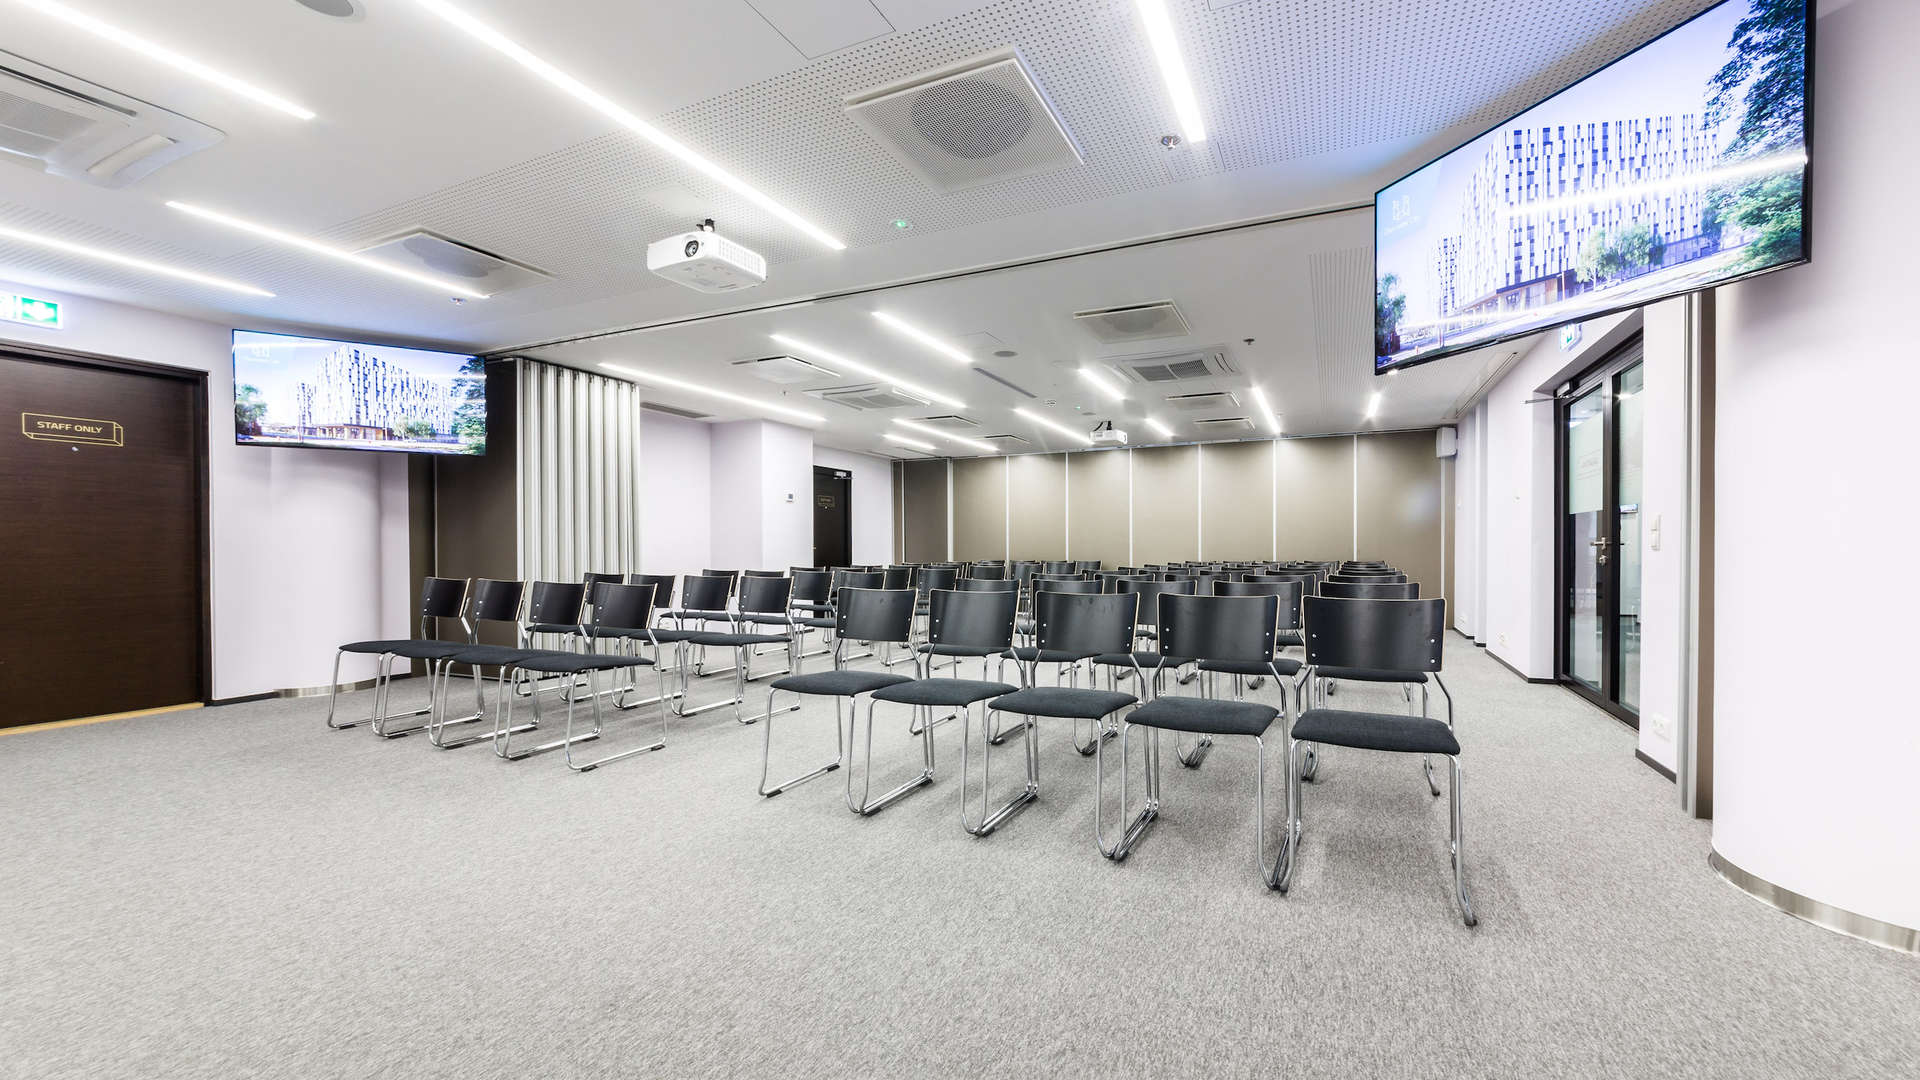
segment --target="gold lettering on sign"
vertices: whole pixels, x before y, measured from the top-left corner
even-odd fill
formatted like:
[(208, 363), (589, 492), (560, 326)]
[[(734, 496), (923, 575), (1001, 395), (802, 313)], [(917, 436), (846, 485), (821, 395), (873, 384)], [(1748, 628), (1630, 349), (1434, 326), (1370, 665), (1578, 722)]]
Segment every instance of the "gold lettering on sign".
[(25, 412), (21, 414), (21, 431), (28, 439), (107, 446), (124, 446), (124, 428), (118, 423), (113, 421)]

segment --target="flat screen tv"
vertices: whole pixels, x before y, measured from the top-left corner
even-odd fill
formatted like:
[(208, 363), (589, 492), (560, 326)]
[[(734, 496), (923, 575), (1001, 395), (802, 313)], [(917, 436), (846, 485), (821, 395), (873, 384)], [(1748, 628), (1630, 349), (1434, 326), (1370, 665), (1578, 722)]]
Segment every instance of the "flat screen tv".
[(1808, 0), (1727, 0), (1379, 191), (1375, 199), (1376, 374), (1807, 261), (1810, 92)]
[(238, 330), (233, 333), (236, 441), (242, 444), (442, 454), (484, 455), (487, 435), (484, 361), (471, 355)]

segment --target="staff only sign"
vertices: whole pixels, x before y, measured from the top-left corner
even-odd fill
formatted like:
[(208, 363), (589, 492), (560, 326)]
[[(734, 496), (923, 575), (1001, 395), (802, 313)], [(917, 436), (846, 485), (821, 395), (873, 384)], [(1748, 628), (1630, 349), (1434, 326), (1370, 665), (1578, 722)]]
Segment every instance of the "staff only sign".
[(36, 440), (109, 446), (124, 446), (124, 430), (120, 424), (112, 421), (23, 412), (21, 416), (21, 431), (27, 438)]

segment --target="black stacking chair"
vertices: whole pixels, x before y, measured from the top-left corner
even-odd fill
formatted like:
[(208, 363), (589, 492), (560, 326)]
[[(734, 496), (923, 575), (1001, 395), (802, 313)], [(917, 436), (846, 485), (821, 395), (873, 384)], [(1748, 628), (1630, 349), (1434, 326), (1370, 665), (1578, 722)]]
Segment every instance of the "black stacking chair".
[(1133, 644), (1127, 652), (1106, 654), (1092, 658), (1091, 664), (1108, 669), (1110, 689), (1114, 689), (1114, 679), (1131, 675), (1138, 677), (1141, 697), (1148, 700), (1158, 692), (1163, 669), (1176, 668), (1192, 659), (1171, 659), (1158, 648), (1144, 650), (1139, 647), (1143, 641), (1152, 642), (1157, 637), (1158, 597), (1169, 594), (1192, 595), (1197, 592), (1195, 581), (1191, 579), (1156, 581), (1122, 579), (1116, 583), (1118, 592), (1136, 594), (1140, 597)]
[(914, 570), (911, 566), (897, 565), (883, 567), (882, 589), (893, 590), (910, 588), (913, 584)]
[(1090, 560), (1088, 561), (1076, 561), (1072, 564), (1074, 573), (1092, 573), (1101, 570), (1101, 561), (1097, 560)]
[[(464, 617), (469, 588), (467, 579), (428, 577), (423, 581), (419, 614), (419, 637), (415, 639), (376, 639), (347, 643), (337, 648), (326, 723), (330, 729), (343, 730), (371, 722), (375, 731), (381, 731), (388, 721), (431, 714), (433, 707), (431, 695), (428, 708), (390, 715), (385, 712), (393, 662), (398, 658), (426, 660), (430, 665), (429, 673), (449, 655), (471, 643), (473, 627)], [(373, 655), (377, 657), (374, 706), (368, 717), (343, 723), (335, 722), (341, 660), (346, 654)], [(438, 622), (442, 619), (459, 619), (466, 636), (465, 641), (448, 641), (437, 638)]]
[[(652, 664), (646, 657), (618, 652), (582, 653), (543, 650), (527, 653), (513, 663), (523, 672), (569, 679), (564, 738), (520, 753), (501, 755), (511, 760), (556, 748), (563, 749), (567, 768), (577, 772), (589, 771), (608, 763), (665, 747), (667, 712), (664, 701), (660, 703), (660, 738), (652, 742), (613, 753), (590, 761), (575, 762), (572, 749), (576, 743), (600, 739), (603, 733), (601, 696), (596, 684), (599, 672)], [(595, 620), (586, 633), (590, 640), (609, 641), (645, 636), (651, 621), (652, 591), (650, 586), (603, 583), (596, 595)], [(587, 681), (587, 698), (592, 707), (592, 730), (577, 736), (573, 732), (575, 705), (580, 699), (576, 684), (583, 675)], [(534, 697), (534, 725), (542, 722), (540, 700)]]
[(1326, 581), (1345, 584), (1375, 584), (1406, 583), (1408, 579), (1406, 574), (1399, 572), (1375, 571), (1349, 571), (1327, 575)]
[(967, 577), (974, 579), (1005, 579), (1007, 575), (1005, 563), (993, 562), (975, 562), (968, 568)]
[(521, 648), (532, 648), (535, 635), (559, 636), (561, 648), (568, 648), (584, 635), (588, 615), (585, 604), (595, 579), (609, 579), (615, 583), (621, 580), (617, 575), (587, 574), (578, 586), (580, 602), (569, 606), (572, 592), (551, 588), (564, 583), (535, 582), (531, 593), (530, 608), (520, 634)]
[[(1120, 839), (1108, 846), (1100, 820), (1104, 802), (1104, 774), (1097, 779), (1096, 840), (1103, 854), (1117, 861), (1125, 859), (1157, 817), (1161, 803), (1160, 733), (1163, 729), (1206, 737), (1251, 736), (1258, 746), (1256, 796), (1256, 862), (1270, 886), (1278, 881), (1278, 864), (1272, 873), (1266, 873), (1264, 736), (1280, 711), (1263, 703), (1169, 694), (1160, 695), (1124, 717), (1121, 751), (1121, 820), (1125, 822)], [(1162, 648), (1207, 663), (1234, 665), (1273, 664), (1280, 598), (1273, 596), (1201, 596), (1166, 593), (1158, 598)], [(1129, 822), (1128, 767), (1131, 732), (1136, 726), (1149, 729), (1143, 756), (1146, 804)]]
[(787, 576), (788, 572), (783, 570), (765, 569), (767, 570), (747, 570), (743, 571), (743, 577), (779, 578)]
[(1043, 563), (1040, 573), (1049, 576), (1057, 576), (1075, 573), (1075, 564), (1066, 560), (1050, 560)]
[(833, 575), (829, 570), (796, 568), (791, 575), (793, 583), (790, 598), (790, 608), (799, 638), (799, 658), (828, 654), (832, 649), (825, 647), (809, 652), (804, 649), (805, 636), (811, 629), (830, 630), (833, 625), (831, 599)]
[[(750, 576), (742, 580), (738, 600), (738, 622), (727, 631), (696, 630), (686, 635), (685, 643), (697, 647), (731, 648), (735, 652), (733, 693), (731, 703), (734, 719), (745, 726), (766, 718), (762, 715), (743, 717), (739, 711), (746, 697), (746, 683), (756, 680), (750, 669), (753, 648), (763, 644), (784, 644), (788, 654), (788, 670), (769, 674), (791, 674), (798, 670), (797, 629), (788, 613), (792, 580), (788, 578)], [(785, 633), (747, 630), (745, 626), (756, 625), (756, 618), (760, 625), (777, 625), (786, 627)], [(686, 710), (683, 696), (681, 715), (691, 715), (717, 706), (711, 705)]]
[(674, 575), (661, 575), (636, 573), (628, 576), (627, 584), (648, 585), (653, 587), (652, 602), (652, 611), (655, 618), (672, 609), (674, 604), (677, 579)]
[[(1244, 701), (1246, 690), (1256, 688), (1265, 678), (1272, 678), (1282, 697), (1282, 705), (1287, 706), (1288, 681), (1298, 675), (1302, 667), (1301, 661), (1279, 655), (1291, 641), (1299, 641), (1304, 583), (1296, 581), (1234, 582), (1218, 581), (1214, 583), (1215, 596), (1275, 596), (1278, 604), (1274, 641), (1276, 653), (1265, 660), (1237, 661), (1202, 658), (1197, 666), (1206, 680), (1203, 689), (1205, 696), (1216, 699), (1219, 695), (1213, 683), (1220, 674), (1230, 676), (1232, 701)], [(1184, 766), (1195, 769), (1202, 763), (1213, 740), (1203, 734), (1192, 747), (1176, 747), (1176, 758)], [(1310, 751), (1308, 773), (1311, 777), (1313, 756)], [(1297, 693), (1292, 703), (1296, 708), (1301, 703)]]
[[(434, 710), (425, 726), (430, 744), (440, 749), (451, 749), (498, 738), (502, 717), (511, 717), (511, 701), (516, 695), (509, 690), (509, 676), (515, 673), (511, 663), (523, 654), (526, 622), (520, 616), (525, 587), (520, 581), (481, 579), (476, 584), (468, 617), (473, 640), (459, 652), (448, 655), (436, 675), (442, 689), (433, 695)], [(484, 666), (496, 666), (496, 714), (494, 730), (450, 740), (445, 729), (478, 722), (486, 718), (483, 671)], [(455, 718), (446, 715), (451, 705), (452, 666), (456, 663), (467, 665), (474, 684), (474, 712)], [(504, 624), (515, 627), (517, 645), (510, 646), (482, 645), (477, 641), (478, 623)], [(557, 605), (570, 601), (572, 586), (561, 583), (544, 583), (561, 585), (559, 592), (542, 592)], [(532, 730), (530, 723), (516, 730)]]
[[(1334, 694), (1339, 680), (1365, 682), (1401, 684), (1410, 704), (1413, 686), (1420, 685), (1422, 694), (1422, 716), (1427, 713), (1429, 704), (1424, 673), (1351, 668), (1329, 668), (1317, 671), (1312, 684), (1316, 698), (1323, 699)], [(1419, 585), (1415, 583), (1340, 583), (1329, 579), (1319, 582), (1319, 595), (1338, 598), (1411, 600), (1419, 599)], [(1438, 782), (1430, 777), (1430, 785), (1437, 796)], [(1307, 778), (1312, 779), (1311, 760)]]
[[(999, 681), (927, 677), (885, 686), (870, 692), (863, 766), (859, 770), (848, 764), (847, 805), (856, 814), (870, 815), (933, 780), (935, 770), (934, 709), (955, 709), (964, 726), (970, 724), (974, 704), (1012, 692), (1016, 687)], [(931, 599), (927, 645), (921, 647), (933, 655), (990, 656), (1011, 646), (1017, 594), (1010, 581), (1006, 589), (963, 588), (970, 582), (963, 582), (960, 590), (935, 590)], [(872, 769), (872, 736), (876, 703), (883, 701), (912, 706), (911, 732), (921, 737), (923, 766), (921, 773), (877, 798), (870, 796)], [(859, 798), (854, 797), (854, 772), (864, 771)], [(849, 721), (850, 733), (857, 745), (856, 714)]]
[[(956, 667), (961, 658), (979, 658), (981, 662), (981, 679), (987, 679), (987, 659), (1000, 657), (1012, 644), (1011, 640), (997, 648), (962, 645), (951, 641), (944, 643), (933, 640), (932, 621), (929, 616), (928, 642), (917, 647), (917, 651), (926, 656), (926, 670), (929, 678), (937, 667)], [(1014, 596), (1017, 610), (1020, 597), (1018, 581), (1013, 579), (967, 578), (948, 585), (945, 590), (967, 593), (1008, 593)], [(936, 662), (935, 657), (949, 657), (946, 664)]]
[[(832, 591), (833, 603), (837, 605), (839, 593), (845, 588), (880, 590), (884, 583), (884, 572), (879, 570), (853, 569), (834, 569)], [(875, 655), (872, 651), (850, 655), (839, 652), (837, 639), (831, 643), (836, 655), (846, 660), (860, 659)], [(827, 629), (837, 635), (837, 609), (828, 613), (835, 621)]]
[[(858, 697), (889, 686), (910, 681), (911, 677), (880, 671), (853, 670), (845, 667), (845, 648), (848, 640), (910, 645), (915, 593), (910, 589), (894, 590), (844, 586), (836, 593), (834, 669), (816, 673), (789, 675), (770, 684), (763, 745), (762, 775), (758, 791), (767, 798), (841, 767), (847, 760), (846, 740), (852, 721), (843, 729), (840, 719), (840, 701), (846, 698), (850, 710), (857, 710)], [(827, 696), (834, 700), (834, 722), (838, 751), (835, 761), (769, 788), (767, 783), (770, 765), (775, 693), (782, 691), (802, 696)]]
[(682, 608), (669, 613), (675, 624), (672, 628), (656, 627), (651, 635), (657, 647), (668, 643), (675, 646), (679, 686), (670, 696), (675, 700), (674, 713), (684, 718), (717, 708), (729, 707), (729, 703), (724, 701), (688, 709), (687, 700), (692, 676), (714, 674), (702, 671), (702, 664), (688, 644), (699, 646), (695, 639), (701, 635), (714, 632), (716, 624), (730, 631), (734, 629), (733, 617), (727, 609), (731, 587), (731, 580), (722, 575), (687, 576), (682, 586)]
[(1352, 599), (1419, 599), (1419, 583), (1364, 583), (1338, 582), (1329, 578), (1320, 582), (1319, 595), (1328, 597)]
[(1291, 726), (1289, 738), (1289, 824), (1271, 884), (1283, 893), (1288, 889), (1298, 853), (1302, 824), (1301, 749), (1309, 744), (1334, 745), (1358, 749), (1423, 755), (1430, 791), (1438, 797), (1431, 764), (1432, 755), (1445, 755), (1450, 763), (1450, 842), (1456, 899), (1464, 922), (1471, 927), (1476, 921), (1465, 884), (1460, 746), (1454, 731), (1452, 698), (1441, 680), (1446, 601), (1309, 597), (1304, 601), (1308, 674), (1315, 677), (1327, 669), (1419, 672), (1440, 687), (1447, 700), (1447, 719), (1320, 707), (1307, 709)]
[(1096, 729), (1092, 744), (1097, 769), (1103, 768), (1104, 721), (1112, 714), (1139, 701), (1134, 695), (1108, 690), (1037, 686), (1035, 667), (1040, 662), (1071, 663), (1101, 655), (1130, 651), (1139, 597), (1134, 594), (1077, 594), (1043, 591), (1035, 596), (1036, 639), (1023, 688), (988, 702), (989, 716), (982, 719), (983, 733), (992, 743), (992, 712), (1019, 714), (1025, 734), (1027, 777), (1025, 789), (997, 809), (988, 810), (990, 748), (983, 749), (982, 817), (977, 824), (968, 822), (966, 812), (966, 758), (971, 754), (963, 736), (962, 825), (973, 835), (987, 835), (1038, 797), (1039, 787), (1037, 717), (1049, 717), (1091, 721)]
[[(542, 651), (534, 643), (537, 634), (558, 634), (564, 641), (592, 643), (581, 616), (585, 606), (585, 583), (535, 581), (526, 591), (527, 604), (519, 625), (516, 646), (476, 645), (448, 659), (469, 666), (475, 678), (476, 713), (469, 717), (442, 720), (430, 734), (430, 741), (439, 748), (452, 749), (490, 738), (495, 754), (511, 761), (561, 747), (558, 741), (524, 751), (512, 751), (510, 735), (538, 728), (540, 673), (522, 670), (519, 661)], [(475, 622), (512, 620), (521, 600), (521, 583), (483, 580), (477, 584), (472, 616)], [(480, 667), (496, 667), (497, 696), (492, 733), (449, 741), (444, 738), (444, 727), (478, 719), (484, 714)], [(516, 726), (512, 721), (513, 697), (532, 697), (536, 719), (530, 723)], [(561, 685), (570, 699), (574, 683)], [(571, 633), (549, 628), (573, 626)]]

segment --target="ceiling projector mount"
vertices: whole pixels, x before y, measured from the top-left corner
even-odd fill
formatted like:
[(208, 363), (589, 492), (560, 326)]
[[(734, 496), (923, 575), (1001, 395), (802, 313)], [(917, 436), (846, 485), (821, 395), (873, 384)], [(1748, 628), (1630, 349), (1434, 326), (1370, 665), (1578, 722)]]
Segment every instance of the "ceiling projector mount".
[(1111, 420), (1101, 422), (1091, 431), (1090, 437), (1094, 445), (1111, 446), (1125, 446), (1128, 442), (1128, 433), (1122, 429), (1115, 428)]
[(762, 284), (766, 277), (766, 262), (763, 256), (717, 234), (711, 218), (698, 222), (694, 230), (652, 242), (647, 249), (647, 268), (659, 276), (702, 292), (725, 293)]

